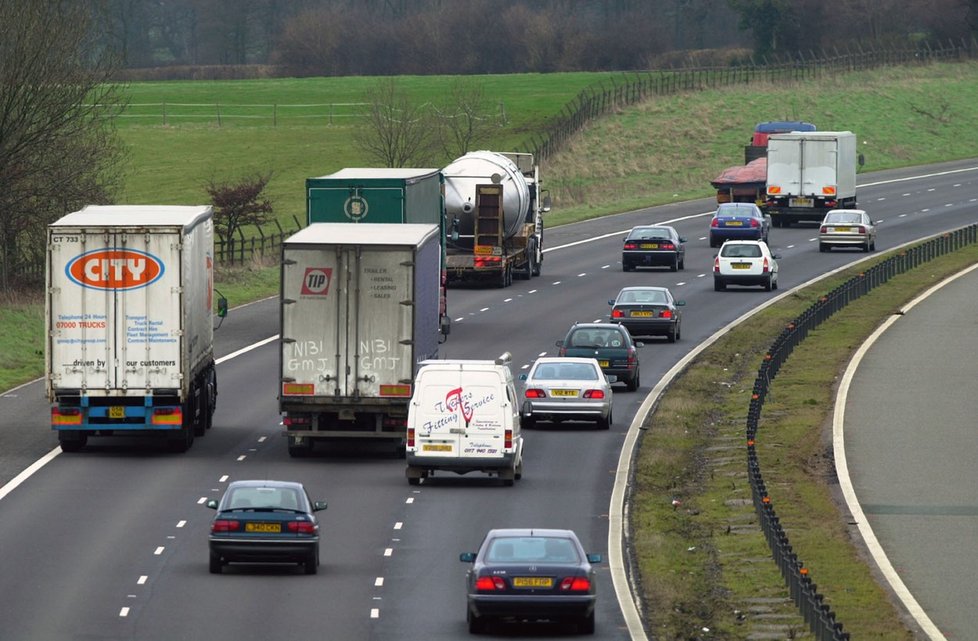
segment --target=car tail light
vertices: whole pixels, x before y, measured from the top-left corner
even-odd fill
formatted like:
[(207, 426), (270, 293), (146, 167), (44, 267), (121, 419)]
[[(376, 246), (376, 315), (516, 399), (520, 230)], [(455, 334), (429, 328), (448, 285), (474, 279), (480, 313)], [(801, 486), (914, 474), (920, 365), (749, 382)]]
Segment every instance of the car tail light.
[(534, 388), (530, 388), (525, 390), (525, 398), (544, 398), (547, 396), (543, 390)]
[(719, 222), (718, 218), (714, 217), (711, 221), (711, 228), (715, 228), (719, 226)]
[(513, 432), (510, 428), (504, 431), (504, 449), (512, 449), (513, 445)]
[(590, 399), (601, 399), (605, 398), (605, 394), (603, 390), (599, 389), (592, 389), (584, 391), (583, 398)]
[(766, 274), (769, 270), (769, 262), (767, 258), (766, 257), (763, 259), (762, 270)]
[(287, 524), (287, 530), (291, 533), (310, 535), (315, 535), (318, 530), (318, 526), (311, 522), (307, 521), (292, 521)]
[(672, 311), (669, 309), (665, 309), (660, 312), (659, 317), (668, 319), (672, 318)]
[(406, 442), (407, 447), (415, 447), (415, 428), (408, 428), (407, 431), (407, 444)]
[(820, 231), (821, 234), (825, 234), (828, 233), (828, 227), (826, 226), (821, 226), (819, 231)]
[(675, 249), (675, 247), (673, 243), (668, 241), (661, 244), (661, 248), (663, 249), (670, 250)]
[(237, 520), (223, 519), (217, 519), (212, 522), (211, 527), (211, 533), (221, 533), (234, 532), (240, 530), (241, 526), (241, 522)]
[(612, 318), (622, 318), (624, 317), (624, 313), (622, 310), (618, 309), (613, 309), (611, 315)]
[(311, 418), (307, 416), (286, 416), (283, 420), (283, 424), (287, 426), (298, 425), (307, 425), (311, 424)]
[(504, 580), (498, 576), (481, 576), (476, 579), (475, 588), (477, 592), (486, 592), (500, 590), (505, 590), (506, 586)]
[(719, 273), (720, 269), (720, 264), (719, 257), (716, 257), (714, 261), (714, 265), (713, 270), (714, 272)]
[(752, 228), (756, 228), (760, 225), (759, 221), (755, 218), (751, 219), (750, 225)]
[(628, 366), (636, 365), (637, 361), (637, 353), (634, 347), (628, 347), (627, 362)]
[(625, 242), (624, 247), (625, 250), (634, 250), (638, 249), (638, 244), (634, 242)]
[(858, 232), (861, 234), (865, 234), (866, 232), (866, 228), (863, 226), (858, 226)]
[(567, 577), (562, 580), (560, 584), (560, 591), (579, 592), (586, 592), (590, 590), (591, 583), (589, 577), (577, 576), (575, 577)]
[(182, 411), (180, 407), (167, 407), (165, 408), (154, 408), (151, 418), (151, 423), (155, 425), (181, 425), (183, 421)]
[(65, 408), (51, 407), (51, 421), (52, 425), (81, 425), (82, 421), (82, 413), (80, 408)]

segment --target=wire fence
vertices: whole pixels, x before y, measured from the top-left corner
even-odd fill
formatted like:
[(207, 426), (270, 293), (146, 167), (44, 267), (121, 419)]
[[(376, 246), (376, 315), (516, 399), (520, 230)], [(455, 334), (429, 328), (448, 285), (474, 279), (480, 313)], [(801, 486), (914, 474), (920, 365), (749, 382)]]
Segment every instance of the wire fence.
[(655, 96), (672, 95), (683, 92), (726, 87), (762, 84), (786, 84), (815, 80), (843, 73), (899, 65), (920, 65), (940, 61), (968, 60), (978, 57), (978, 42), (973, 38), (934, 46), (927, 43), (915, 48), (867, 50), (823, 51), (819, 55), (799, 53), (789, 57), (768, 59), (741, 66), (651, 71), (623, 75), (621, 82), (611, 81), (584, 89), (553, 118), (549, 126), (523, 143), (517, 150), (531, 152), (540, 162), (554, 155), (592, 119)]
[(264, 104), (159, 102), (155, 103), (129, 103), (114, 118), (144, 124), (158, 124), (166, 126), (185, 124), (210, 124), (220, 127), (231, 124), (245, 124), (277, 127), (286, 124), (305, 124), (334, 125), (364, 117), (369, 104), (356, 102), (342, 103), (280, 104), (276, 103)]
[(215, 259), (218, 263), (230, 265), (238, 265), (247, 264), (257, 260), (278, 256), (283, 241), (303, 227), (293, 215), (294, 229), (286, 231), (277, 221), (273, 221), (278, 231), (270, 233), (259, 225), (254, 226), (257, 231), (257, 236), (245, 236), (244, 229), (238, 228), (234, 234), (228, 235), (218, 231), (214, 244), (214, 253)]
[(897, 276), (937, 258), (978, 242), (978, 225), (973, 224), (932, 238), (923, 243), (901, 251), (852, 278), (822, 297), (783, 329), (764, 357), (753, 386), (746, 426), (748, 476), (755, 508), (759, 516), (760, 525), (794, 602), (818, 641), (847, 641), (850, 637), (823, 595), (803, 562), (794, 551), (766, 488), (756, 450), (761, 410), (777, 374), (792, 352), (813, 330), (847, 305)]

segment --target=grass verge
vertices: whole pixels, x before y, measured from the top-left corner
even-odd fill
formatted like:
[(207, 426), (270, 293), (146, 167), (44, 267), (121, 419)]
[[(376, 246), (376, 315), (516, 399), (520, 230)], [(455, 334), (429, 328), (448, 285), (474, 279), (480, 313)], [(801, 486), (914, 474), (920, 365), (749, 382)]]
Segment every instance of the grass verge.
[[(644, 591), (644, 613), (657, 640), (698, 638), (709, 628), (709, 638), (745, 639), (772, 632), (792, 639), (808, 629), (793, 605), (756, 519), (746, 472), (745, 426), (752, 386), (763, 356), (782, 328), (824, 294), (862, 270), (866, 266), (854, 268), (787, 297), (729, 333), (701, 354), (666, 391), (648, 420), (636, 459), (631, 515), (634, 549)], [(836, 382), (854, 350), (893, 312), (928, 287), (978, 261), (978, 247), (968, 247), (894, 278), (836, 314), (796, 348), (774, 381), (762, 412), (757, 441), (761, 467), (769, 492), (793, 547), (853, 639), (908, 640), (914, 638), (897, 607), (876, 580), (834, 494), (836, 480), (831, 447), (831, 420)]]

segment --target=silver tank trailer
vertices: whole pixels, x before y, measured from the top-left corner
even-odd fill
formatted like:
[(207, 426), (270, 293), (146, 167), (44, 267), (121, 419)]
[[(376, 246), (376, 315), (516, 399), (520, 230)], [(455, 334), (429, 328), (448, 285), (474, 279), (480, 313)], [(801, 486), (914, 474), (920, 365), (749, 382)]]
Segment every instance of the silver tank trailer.
[(459, 237), (454, 241), (450, 235), (447, 242), (451, 247), (473, 250), (476, 184), (503, 184), (503, 226), (505, 239), (511, 238), (520, 231), (530, 204), (530, 194), (528, 182), (515, 163), (505, 156), (491, 151), (474, 151), (459, 157), (442, 170), (445, 180), (445, 199), (447, 219), (451, 230), (454, 219), (459, 220), (456, 229)]

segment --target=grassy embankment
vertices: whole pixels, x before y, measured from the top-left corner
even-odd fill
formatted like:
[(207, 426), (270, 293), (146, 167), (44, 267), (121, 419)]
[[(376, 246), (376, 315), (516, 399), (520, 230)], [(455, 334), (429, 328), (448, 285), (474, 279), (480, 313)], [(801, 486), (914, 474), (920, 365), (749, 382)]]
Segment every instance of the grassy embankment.
[[(784, 586), (753, 520), (743, 467), (743, 424), (752, 380), (762, 355), (782, 326), (833, 284), (828, 282), (792, 297), (754, 320), (749, 335), (732, 334), (702, 356), (666, 395), (645, 438), (638, 463), (639, 497), (632, 514), (638, 527), (637, 545), (650, 618), (658, 639), (709, 637), (740, 639), (774, 626), (781, 635), (801, 634), (804, 625), (785, 601)], [(556, 203), (548, 225), (649, 205), (710, 195), (708, 180), (726, 166), (739, 163), (753, 124), (766, 119), (804, 119), (825, 128), (857, 131), (868, 171), (973, 156), (978, 138), (968, 115), (978, 96), (978, 66), (968, 63), (845, 75), (805, 86), (709, 91), (661, 99), (627, 108), (592, 125), (545, 168), (544, 177)], [(772, 494), (796, 550), (854, 638), (909, 639), (909, 633), (851, 544), (826, 484), (832, 468), (820, 433), (831, 406), (830, 388), (852, 348), (904, 299), (940, 277), (978, 259), (970, 249), (898, 279), (857, 303), (806, 341), (778, 376), (774, 393), (766, 404), (760, 432), (762, 464)], [(269, 191), (281, 219), (301, 218), (303, 178), (368, 162), (352, 153), (352, 127), (291, 125), (287, 121), (276, 126), (185, 124), (170, 127), (124, 123), (119, 132), (132, 148), (132, 172), (124, 199), (130, 202), (180, 203), (202, 202), (202, 182), (209, 177), (224, 178), (275, 168), (275, 177)], [(545, 76), (497, 78), (490, 94), (504, 102), (512, 128), (487, 147), (514, 146), (587, 83), (587, 74), (569, 74), (550, 87), (566, 87), (571, 76), (583, 84), (544, 96)], [(4, 304), (0, 311), (0, 390), (41, 374), (41, 312), (36, 305)], [(169, 83), (132, 87), (134, 102), (243, 101), (232, 83)], [(236, 303), (275, 293), (274, 271), (256, 266), (244, 271), (220, 273), (217, 286)], [(291, 103), (357, 102), (356, 92), (347, 86), (347, 99), (331, 85), (352, 79), (292, 81)], [(419, 95), (439, 89), (428, 79), (410, 79)], [(683, 509), (672, 510), (670, 497), (682, 496)]]

